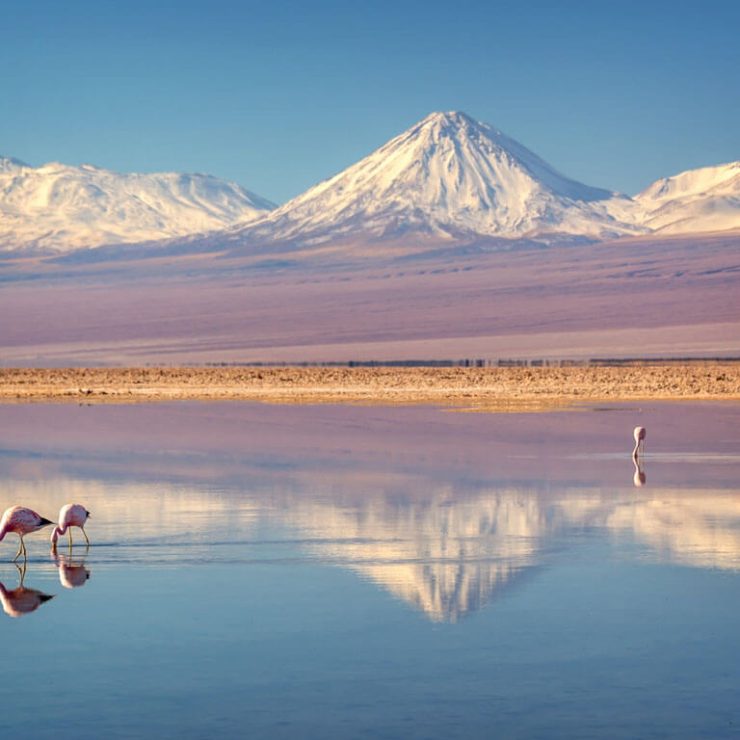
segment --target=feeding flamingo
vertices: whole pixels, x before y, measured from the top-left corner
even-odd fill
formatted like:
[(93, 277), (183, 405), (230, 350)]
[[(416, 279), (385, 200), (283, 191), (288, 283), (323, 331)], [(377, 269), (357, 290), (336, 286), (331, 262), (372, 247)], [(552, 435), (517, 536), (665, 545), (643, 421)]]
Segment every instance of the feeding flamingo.
[(14, 506), (5, 511), (0, 522), (0, 542), (10, 532), (16, 533), (20, 539), (20, 544), (19, 549), (13, 561), (16, 561), (21, 554), (27, 557), (26, 547), (23, 539), (25, 535), (32, 533), (48, 525), (53, 523), (30, 509), (19, 506)]
[(56, 549), (58, 537), (68, 532), (70, 548), (72, 545), (72, 538), (71, 527), (75, 526), (81, 529), (88, 546), (90, 542), (84, 527), (91, 513), (80, 504), (67, 504), (60, 509), (59, 518), (59, 523), (55, 528), (51, 536), (52, 549)]
[(635, 446), (632, 455), (634, 459), (637, 459), (639, 455), (644, 451), (644, 441), (646, 437), (646, 430), (644, 426), (636, 426), (633, 433), (635, 441)]

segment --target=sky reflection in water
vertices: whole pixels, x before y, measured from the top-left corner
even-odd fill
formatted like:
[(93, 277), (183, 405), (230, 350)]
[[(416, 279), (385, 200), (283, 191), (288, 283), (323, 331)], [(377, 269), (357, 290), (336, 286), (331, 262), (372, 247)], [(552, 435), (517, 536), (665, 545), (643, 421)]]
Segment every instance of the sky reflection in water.
[[(740, 586), (740, 406), (655, 405), (545, 414), (485, 416), (424, 409), (178, 404), (136, 407), (0, 406), (0, 498), (4, 506), (20, 502), (53, 519), (62, 503), (79, 500), (91, 511), (89, 552), (79, 532), (72, 551), (62, 539), (57, 558), (50, 556), (46, 532), (30, 536), (27, 571), (0, 562), (2, 617), (3, 685), (15, 693), (4, 711), (10, 729), (21, 734), (33, 715), (35, 737), (54, 737), (61, 725), (81, 736), (196, 737), (228, 736), (315, 737), (490, 737), (494, 730), (506, 736), (732, 736), (740, 721), (737, 710)], [(630, 460), (631, 429), (637, 422), (648, 427), (647, 453), (639, 471)], [(15, 553), (13, 539), (0, 544), (3, 562)]]

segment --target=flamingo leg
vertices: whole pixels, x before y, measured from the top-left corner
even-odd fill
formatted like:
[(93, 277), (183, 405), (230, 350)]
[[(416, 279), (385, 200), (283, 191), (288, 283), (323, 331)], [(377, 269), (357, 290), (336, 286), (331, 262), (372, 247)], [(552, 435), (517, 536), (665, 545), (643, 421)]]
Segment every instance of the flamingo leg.
[(88, 548), (90, 546), (90, 542), (88, 537), (85, 531), (84, 527), (80, 527), (87, 543)]
[(73, 543), (72, 536), (72, 529), (70, 525), (68, 529), (69, 547), (71, 548)]
[(24, 562), (27, 558), (27, 552), (23, 537), (19, 535), (20, 542), (19, 549), (14, 558), (13, 563), (17, 561), (22, 553), (24, 557)]

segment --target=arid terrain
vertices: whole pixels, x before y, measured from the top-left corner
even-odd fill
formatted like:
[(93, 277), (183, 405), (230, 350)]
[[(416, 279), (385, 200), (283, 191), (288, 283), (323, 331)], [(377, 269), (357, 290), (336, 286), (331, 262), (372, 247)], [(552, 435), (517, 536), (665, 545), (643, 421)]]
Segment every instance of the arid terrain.
[(542, 247), (524, 246), (504, 250), (494, 245), (477, 245), (415, 256), (401, 245), (375, 250), (350, 246), (331, 257), (302, 253), (204, 254), (129, 260), (45, 263), (0, 261), (0, 367), (35, 367), (317, 363), (363, 361), (497, 359), (690, 358), (740, 357), (740, 238), (736, 234), (701, 238), (626, 239), (608, 243)]
[(238, 367), (196, 368), (192, 367), (64, 369), (0, 369), (0, 400), (15, 402), (52, 400), (121, 403), (170, 400), (254, 400), (273, 403), (443, 404), (483, 410), (534, 408), (594, 401), (650, 400), (695, 400), (740, 399), (740, 363), (701, 362), (677, 364), (635, 364), (620, 366), (507, 367), (476, 368), (456, 367), (433, 368), (343, 367)]

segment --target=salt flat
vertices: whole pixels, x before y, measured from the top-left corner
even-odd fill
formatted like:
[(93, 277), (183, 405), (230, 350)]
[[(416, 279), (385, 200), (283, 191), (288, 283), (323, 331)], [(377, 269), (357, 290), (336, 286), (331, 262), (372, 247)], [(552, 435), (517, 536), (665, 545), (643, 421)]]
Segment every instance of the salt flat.
[(213, 367), (0, 369), (0, 400), (20, 402), (51, 401), (130, 403), (175, 400), (250, 400), (270, 403), (319, 404), (357, 403), (387, 405), (431, 404), (451, 405), (468, 410), (529, 410), (605, 400), (740, 400), (740, 362), (685, 362), (665, 364), (634, 364), (618, 366), (522, 367), (469, 368), (459, 367), (308, 367)]

